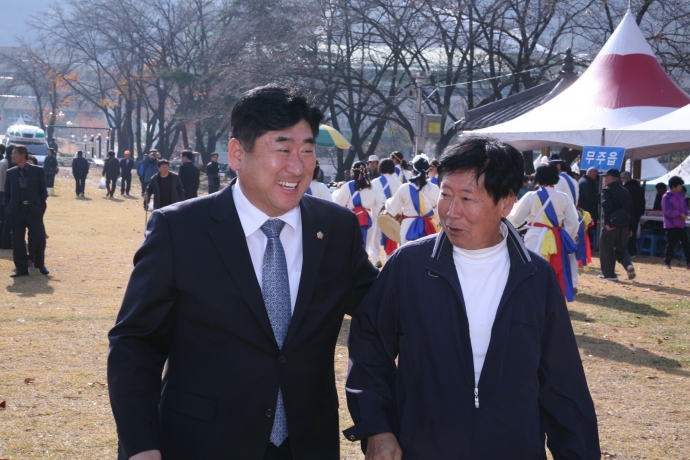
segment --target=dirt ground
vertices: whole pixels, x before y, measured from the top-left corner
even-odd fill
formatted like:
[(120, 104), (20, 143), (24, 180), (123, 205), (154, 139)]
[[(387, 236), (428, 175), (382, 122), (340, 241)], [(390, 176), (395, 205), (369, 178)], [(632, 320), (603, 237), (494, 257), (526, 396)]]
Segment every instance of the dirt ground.
[[(45, 264), (52, 271), (47, 278), (32, 268), (30, 277), (13, 280), (8, 276), (13, 268), (11, 250), (0, 250), (0, 407), (5, 400), (6, 409), (0, 408), (0, 459), (114, 459), (117, 439), (108, 400), (106, 378), (107, 332), (114, 322), (132, 266), (132, 256), (142, 240), (145, 220), (136, 180), (132, 190), (136, 198), (105, 199), (105, 192), (96, 188), (99, 172), (91, 172), (85, 198), (75, 199), (72, 179), (63, 172), (56, 182), (56, 196), (49, 197), (46, 225), (49, 237)], [(674, 262), (674, 269), (663, 271), (660, 258), (640, 257), (634, 260), (639, 275), (634, 282), (611, 283), (599, 280), (597, 268), (581, 275), (580, 292), (569, 309), (598, 415), (602, 450), (605, 458), (628, 459), (690, 459), (690, 275), (679, 262)], [(350, 322), (346, 317), (335, 354), (342, 429), (351, 425), (343, 395), (347, 364), (346, 338)], [(363, 459), (358, 445), (342, 439), (342, 459)]]

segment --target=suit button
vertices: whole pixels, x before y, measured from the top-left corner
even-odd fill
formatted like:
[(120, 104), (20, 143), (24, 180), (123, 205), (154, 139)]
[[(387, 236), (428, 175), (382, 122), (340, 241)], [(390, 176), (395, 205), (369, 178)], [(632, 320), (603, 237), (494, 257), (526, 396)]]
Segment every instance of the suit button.
[(286, 361), (286, 357), (283, 355), (282, 354), (279, 358), (279, 362), (282, 364), (284, 364)]
[(349, 438), (351, 441), (355, 441), (355, 437), (354, 435), (350, 435)]
[(266, 417), (271, 418), (273, 415), (273, 410), (271, 409), (267, 409), (265, 413)]

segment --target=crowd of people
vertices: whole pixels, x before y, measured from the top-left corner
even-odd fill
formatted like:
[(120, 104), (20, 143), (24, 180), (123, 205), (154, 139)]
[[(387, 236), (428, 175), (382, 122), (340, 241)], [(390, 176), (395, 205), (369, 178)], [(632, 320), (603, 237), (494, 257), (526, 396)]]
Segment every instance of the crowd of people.
[[(48, 275), (49, 271), (45, 264), (45, 251), (47, 235), (43, 219), (47, 206), (47, 199), (54, 186), (55, 176), (59, 171), (56, 150), (57, 146), (48, 148), (43, 165), (39, 166), (37, 159), (29, 152), (26, 146), (11, 144), (7, 146), (0, 144), (0, 249), (12, 249), (15, 268), (12, 277), (29, 276), (29, 267), (35, 267), (41, 274)], [(194, 153), (190, 150), (183, 150), (179, 175), (170, 171), (170, 162), (160, 156), (156, 149), (152, 149), (145, 158), (137, 163), (132, 159), (129, 151), (124, 151), (124, 158), (118, 160), (114, 151), (108, 152), (102, 168), (102, 175), (107, 198), (112, 199), (119, 184), (121, 196), (130, 197), (133, 170), (139, 176), (145, 208), (155, 210), (182, 201), (197, 197), (200, 184), (200, 170), (194, 163)], [(77, 198), (84, 197), (86, 181), (92, 165), (79, 150), (71, 163)], [(219, 189), (221, 176), (217, 153), (213, 153), (207, 166), (208, 192), (213, 193)]]

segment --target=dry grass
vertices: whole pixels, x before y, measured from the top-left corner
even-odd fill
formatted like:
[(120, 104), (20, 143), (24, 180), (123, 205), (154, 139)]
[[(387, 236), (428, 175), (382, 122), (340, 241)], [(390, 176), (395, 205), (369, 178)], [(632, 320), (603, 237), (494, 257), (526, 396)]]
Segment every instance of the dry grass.
[[(46, 263), (52, 274), (45, 278), (33, 270), (30, 277), (14, 281), (7, 277), (13, 268), (10, 251), (0, 251), (0, 399), (8, 401), (6, 410), (0, 409), (0, 458), (27, 459), (39, 458), (110, 459), (116, 456), (116, 433), (107, 398), (106, 375), (107, 331), (113, 324), (131, 268), (131, 259), (142, 238), (144, 215), (139, 198), (107, 200), (94, 185), (98, 176), (93, 173), (87, 187), (87, 199), (74, 199), (72, 180), (64, 176), (57, 181), (58, 196), (50, 198), (46, 222), (49, 235)], [(638, 282), (609, 283), (596, 279), (597, 270), (581, 276), (581, 287), (577, 302), (571, 305), (571, 315), (599, 417), (602, 450), (619, 459), (671, 459), (690, 458), (686, 447), (690, 444), (690, 301), (689, 274), (684, 270), (662, 271), (659, 258), (637, 258)], [(337, 383), (341, 396), (341, 424), (344, 429), (351, 424), (343, 393), (347, 360), (345, 341), (349, 322), (346, 318), (336, 352)], [(363, 459), (358, 446), (342, 439), (343, 459)], [(34, 378), (34, 384), (24, 384), (24, 378)], [(132, 191), (140, 192), (136, 181)]]

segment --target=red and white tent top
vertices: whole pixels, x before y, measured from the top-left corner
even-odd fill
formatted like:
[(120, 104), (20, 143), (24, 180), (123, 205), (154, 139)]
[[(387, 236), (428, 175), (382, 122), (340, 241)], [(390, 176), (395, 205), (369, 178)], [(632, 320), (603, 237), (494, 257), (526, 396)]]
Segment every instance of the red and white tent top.
[(667, 114), (690, 103), (690, 96), (675, 84), (662, 68), (630, 12), (628, 12), (587, 70), (565, 91), (544, 104), (513, 120), (484, 129), (462, 133), (466, 135), (490, 135), (511, 144), (520, 150), (529, 150), (552, 145), (562, 145), (581, 148), (586, 145), (615, 145), (606, 141), (602, 135), (605, 129), (621, 128), (650, 120)]

